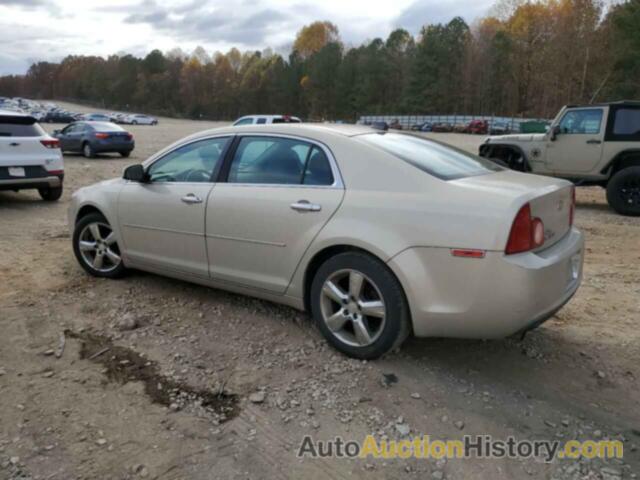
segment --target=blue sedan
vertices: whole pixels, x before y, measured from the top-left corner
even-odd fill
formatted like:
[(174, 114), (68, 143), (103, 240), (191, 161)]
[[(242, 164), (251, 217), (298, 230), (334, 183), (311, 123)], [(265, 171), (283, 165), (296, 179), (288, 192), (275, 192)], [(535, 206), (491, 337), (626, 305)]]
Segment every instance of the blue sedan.
[(118, 153), (123, 157), (128, 157), (135, 146), (133, 135), (126, 131), (118, 125), (108, 122), (75, 122), (63, 129), (54, 131), (54, 137), (59, 139), (62, 151), (83, 153), (86, 158), (93, 158), (99, 153)]

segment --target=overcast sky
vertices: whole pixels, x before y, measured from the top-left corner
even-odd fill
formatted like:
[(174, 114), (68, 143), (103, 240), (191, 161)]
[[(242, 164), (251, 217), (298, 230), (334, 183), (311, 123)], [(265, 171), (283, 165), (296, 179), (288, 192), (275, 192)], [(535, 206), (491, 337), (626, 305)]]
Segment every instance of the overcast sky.
[(83, 54), (106, 55), (125, 52), (140, 56), (156, 48), (166, 51), (178, 46), (188, 53), (201, 44), (208, 52), (225, 51), (234, 46), (242, 50), (262, 50), (268, 47), (278, 51), (287, 51), (300, 27), (315, 20), (330, 20), (338, 26), (342, 39), (349, 45), (355, 45), (378, 36), (384, 38), (394, 27), (401, 26), (415, 34), (423, 24), (445, 22), (458, 15), (471, 22), (489, 10), (492, 0), (348, 0), (71, 0), (0, 0), (0, 75), (10, 73), (24, 73), (30, 64), (39, 60), (58, 61), (68, 54)]

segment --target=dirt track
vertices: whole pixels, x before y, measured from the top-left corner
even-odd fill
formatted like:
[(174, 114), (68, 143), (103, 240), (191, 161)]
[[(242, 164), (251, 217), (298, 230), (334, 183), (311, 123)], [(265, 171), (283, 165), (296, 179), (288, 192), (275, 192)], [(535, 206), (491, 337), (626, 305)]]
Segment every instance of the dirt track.
[[(635, 445), (640, 444), (640, 219), (623, 218), (610, 211), (600, 189), (579, 189), (576, 223), (587, 235), (585, 280), (575, 299), (556, 316), (521, 342), (511, 339), (490, 342), (433, 339), (409, 340), (401, 352), (372, 363), (351, 361), (329, 349), (306, 316), (289, 308), (138, 272), (120, 281), (97, 280), (84, 275), (72, 254), (65, 212), (73, 189), (121, 174), (122, 169), (186, 134), (212, 127), (214, 123), (162, 119), (159, 127), (131, 127), (138, 144), (132, 158), (66, 156), (65, 194), (60, 202), (46, 205), (34, 192), (0, 194), (0, 478), (87, 479), (160, 478), (164, 479), (263, 478), (426, 478), (469, 479), (569, 478), (603, 479), (632, 478), (640, 469), (640, 457)], [(526, 439), (616, 438), (625, 441), (624, 461), (558, 461), (548, 464), (535, 460), (400, 460), (298, 459), (295, 454), (304, 434), (327, 440), (337, 435), (360, 441), (368, 433), (397, 439), (409, 428), (412, 435), (426, 434), (443, 439), (479, 434)], [(189, 392), (235, 395), (237, 402), (226, 420)], [(474, 151), (481, 138), (442, 133), (440, 139)], [(109, 350), (91, 359), (101, 348), (81, 355), (86, 332), (97, 336)], [(150, 394), (147, 379), (176, 388), (162, 401)], [(55, 354), (65, 330), (65, 345), (60, 359)]]

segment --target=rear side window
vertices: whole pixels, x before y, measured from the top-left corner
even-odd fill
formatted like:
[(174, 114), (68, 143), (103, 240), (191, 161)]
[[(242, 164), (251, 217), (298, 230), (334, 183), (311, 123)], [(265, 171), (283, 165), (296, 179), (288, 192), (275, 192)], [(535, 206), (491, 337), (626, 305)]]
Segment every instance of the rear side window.
[(450, 180), (473, 176), (481, 175), (503, 170), (505, 169), (491, 161), (435, 141), (412, 135), (392, 133), (373, 133), (354, 137), (368, 144), (381, 149), (407, 162), (425, 172), (444, 180)]
[(241, 139), (233, 158), (229, 172), (228, 183), (237, 183), (273, 185), (333, 185), (333, 176), (329, 162), (324, 152), (318, 147), (309, 143), (299, 140), (275, 137), (245, 137)]
[(124, 129), (117, 125), (112, 123), (104, 122), (96, 122), (91, 125), (91, 126), (95, 131), (102, 132), (115, 132), (124, 131)]
[(273, 124), (290, 123), (300, 123), (300, 120), (289, 117), (281, 117), (277, 118), (274, 118), (272, 121)]
[(38, 137), (46, 135), (46, 133), (34, 119), (30, 117), (22, 117), (0, 116), (0, 137)]
[(266, 118), (258, 118), (256, 122), (258, 124), (266, 124)]
[(616, 135), (640, 136), (640, 109), (623, 109), (616, 110), (615, 116), (613, 133)]

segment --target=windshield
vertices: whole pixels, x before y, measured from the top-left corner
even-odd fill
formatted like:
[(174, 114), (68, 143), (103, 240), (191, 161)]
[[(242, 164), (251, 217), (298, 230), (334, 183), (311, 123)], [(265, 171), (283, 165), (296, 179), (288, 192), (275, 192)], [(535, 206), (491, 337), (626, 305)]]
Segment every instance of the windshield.
[(493, 162), (445, 144), (418, 136), (408, 134), (388, 133), (372, 133), (358, 136), (356, 138), (370, 145), (380, 148), (393, 155), (434, 176), (444, 180), (450, 180), (472, 176), (481, 175), (503, 170), (503, 168)]

